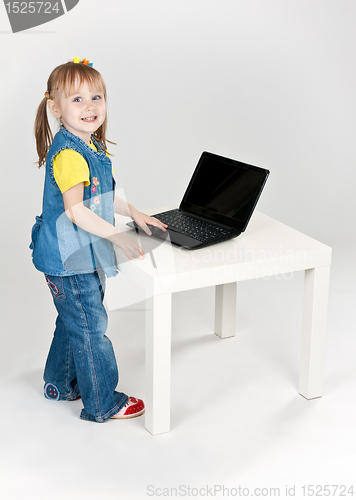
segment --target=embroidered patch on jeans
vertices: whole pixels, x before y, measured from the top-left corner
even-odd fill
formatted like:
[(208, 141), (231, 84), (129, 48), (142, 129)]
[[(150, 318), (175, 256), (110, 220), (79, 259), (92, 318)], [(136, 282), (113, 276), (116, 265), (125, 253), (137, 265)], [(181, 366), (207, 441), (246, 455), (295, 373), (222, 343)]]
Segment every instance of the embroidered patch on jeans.
[(63, 278), (61, 277), (53, 276), (49, 276), (45, 274), (45, 278), (48, 286), (54, 299), (58, 301), (62, 300), (66, 298), (66, 296), (64, 292), (63, 282)]
[(55, 297), (57, 297), (60, 293), (60, 292), (57, 286), (47, 277), (46, 276), (46, 281), (52, 292)]
[(45, 396), (49, 399), (55, 400), (59, 400), (59, 392), (56, 386), (52, 384), (48, 383), (45, 386), (44, 393), (45, 391)]

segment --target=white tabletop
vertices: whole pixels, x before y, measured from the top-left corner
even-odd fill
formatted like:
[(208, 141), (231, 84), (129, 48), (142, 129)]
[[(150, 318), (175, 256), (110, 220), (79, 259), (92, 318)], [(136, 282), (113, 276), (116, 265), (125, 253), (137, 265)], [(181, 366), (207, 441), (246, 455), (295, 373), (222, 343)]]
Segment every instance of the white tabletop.
[[(143, 260), (136, 259), (126, 262), (119, 256), (121, 263), (119, 267), (121, 271), (142, 286), (152, 288), (154, 294), (170, 293), (195, 288), (280, 274), (286, 274), (301, 270), (330, 265), (331, 261), (331, 248), (326, 245), (287, 226), (259, 212), (255, 211), (245, 232), (231, 240), (195, 250), (187, 250), (166, 242), (161, 243), (155, 238), (140, 235), (141, 242), (144, 248), (152, 246), (151, 256), (148, 252)], [(128, 219), (118, 216), (116, 226), (124, 229)], [(156, 209), (146, 213), (158, 213), (163, 209)]]

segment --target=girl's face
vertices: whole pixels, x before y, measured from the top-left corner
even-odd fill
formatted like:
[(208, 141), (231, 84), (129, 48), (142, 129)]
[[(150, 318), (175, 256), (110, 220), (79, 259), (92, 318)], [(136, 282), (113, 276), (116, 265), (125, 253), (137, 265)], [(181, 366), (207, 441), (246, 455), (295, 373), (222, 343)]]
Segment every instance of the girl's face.
[(75, 135), (79, 137), (84, 141), (89, 144), (91, 135), (94, 132), (102, 125), (106, 117), (106, 105), (104, 93), (93, 87), (89, 87), (88, 82), (84, 83), (70, 90), (67, 97), (63, 92), (59, 92), (58, 97), (54, 100), (48, 100), (48, 106), (52, 114), (59, 119), (65, 128)]

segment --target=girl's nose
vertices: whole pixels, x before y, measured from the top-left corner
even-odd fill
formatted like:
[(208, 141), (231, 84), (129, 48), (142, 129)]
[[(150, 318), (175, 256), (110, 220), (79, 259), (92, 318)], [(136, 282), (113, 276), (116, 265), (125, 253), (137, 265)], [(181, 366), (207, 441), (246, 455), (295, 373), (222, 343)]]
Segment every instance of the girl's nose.
[(95, 101), (91, 100), (87, 102), (86, 108), (89, 110), (95, 108)]

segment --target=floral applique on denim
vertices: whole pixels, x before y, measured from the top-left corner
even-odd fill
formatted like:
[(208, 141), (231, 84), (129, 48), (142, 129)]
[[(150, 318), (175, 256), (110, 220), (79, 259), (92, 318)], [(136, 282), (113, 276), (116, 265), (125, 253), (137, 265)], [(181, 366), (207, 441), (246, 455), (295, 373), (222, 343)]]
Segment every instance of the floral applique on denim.
[(96, 176), (95, 178), (94, 176), (91, 188), (92, 195), (95, 196), (91, 198), (91, 202), (90, 209), (99, 216), (101, 216), (101, 212), (100, 199), (101, 191), (100, 184)]

